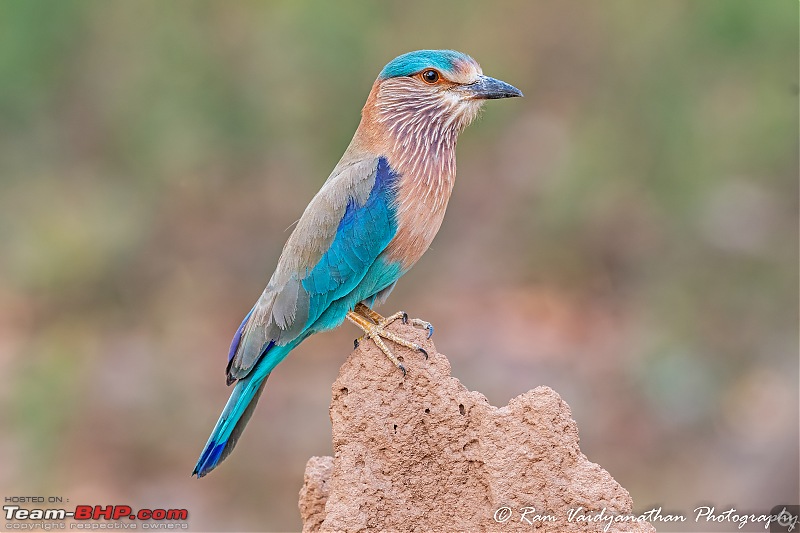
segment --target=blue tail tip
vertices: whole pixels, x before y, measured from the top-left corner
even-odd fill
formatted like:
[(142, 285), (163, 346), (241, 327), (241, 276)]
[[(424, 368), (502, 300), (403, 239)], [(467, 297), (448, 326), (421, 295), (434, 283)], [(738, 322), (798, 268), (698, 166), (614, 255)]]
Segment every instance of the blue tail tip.
[(210, 442), (206, 447), (199, 459), (192, 474), (194, 476), (196, 475), (198, 479), (202, 478), (217, 466), (220, 458), (225, 447), (225, 442), (220, 443)]

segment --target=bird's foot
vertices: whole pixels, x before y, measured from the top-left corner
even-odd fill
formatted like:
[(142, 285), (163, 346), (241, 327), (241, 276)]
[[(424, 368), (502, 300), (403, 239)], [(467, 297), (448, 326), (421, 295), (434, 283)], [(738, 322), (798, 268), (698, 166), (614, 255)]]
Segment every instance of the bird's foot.
[(363, 335), (354, 341), (356, 348), (362, 340), (371, 339), (393, 364), (402, 371), (405, 377), (406, 371), (404, 366), (397, 358), (386, 344), (384, 339), (416, 351), (423, 353), (427, 360), (429, 353), (417, 343), (405, 339), (386, 329), (391, 323), (401, 318), (404, 323), (428, 330), (428, 338), (433, 334), (433, 326), (428, 322), (418, 319), (409, 319), (406, 313), (401, 311), (387, 317), (382, 316), (363, 304), (358, 304), (353, 312), (348, 313), (347, 318), (365, 332)]

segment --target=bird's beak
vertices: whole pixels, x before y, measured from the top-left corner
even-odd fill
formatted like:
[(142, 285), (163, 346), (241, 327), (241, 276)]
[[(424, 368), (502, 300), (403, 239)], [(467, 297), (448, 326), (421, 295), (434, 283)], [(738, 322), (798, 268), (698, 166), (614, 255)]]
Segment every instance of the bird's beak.
[(480, 75), (477, 81), (470, 84), (463, 85), (459, 88), (468, 98), (477, 99), (497, 99), (515, 97), (522, 97), (523, 93), (518, 89), (507, 83), (491, 77)]

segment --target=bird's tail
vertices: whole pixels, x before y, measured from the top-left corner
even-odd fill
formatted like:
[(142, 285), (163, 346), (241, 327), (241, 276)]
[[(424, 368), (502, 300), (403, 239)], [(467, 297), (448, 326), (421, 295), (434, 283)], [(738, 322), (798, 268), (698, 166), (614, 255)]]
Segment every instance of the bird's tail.
[(196, 465), (192, 474), (200, 478), (204, 476), (212, 470), (231, 453), (250, 418), (266, 383), (269, 373), (262, 375), (253, 372), (250, 376), (237, 382), (220, 416)]
[(262, 357), (248, 376), (236, 382), (235, 386), (213, 430), (192, 474), (200, 478), (206, 475), (223, 461), (232, 451), (245, 428), (255, 408), (270, 373), (305, 336), (301, 336), (287, 345), (279, 346), (272, 344)]

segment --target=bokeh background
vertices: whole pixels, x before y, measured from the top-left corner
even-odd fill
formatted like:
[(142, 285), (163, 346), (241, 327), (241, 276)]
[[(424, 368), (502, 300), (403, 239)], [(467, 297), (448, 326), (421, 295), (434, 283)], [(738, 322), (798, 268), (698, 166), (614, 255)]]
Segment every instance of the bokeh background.
[(58, 495), (77, 503), (189, 509), (193, 530), (298, 530), (297, 496), (307, 458), (330, 453), (329, 389), (358, 332), (349, 325), (307, 341), (275, 371), (241, 444), (224, 466), (200, 482), (188, 476), (228, 395), (223, 373), (229, 339), (269, 278), (289, 229), (347, 147), (372, 82), (383, 65), (401, 52), (422, 48), (454, 48), (472, 54), (488, 73), (522, 88), (525, 99), (489, 103), (481, 119), (460, 137), (458, 181), (443, 228), (427, 255), (397, 287), (384, 311), (402, 308), (436, 324), (435, 345), (451, 359), (454, 375), (498, 405), (538, 385), (552, 386), (569, 403), (580, 428), (582, 450), (630, 491), (638, 508), (690, 513), (701, 503), (761, 511), (798, 500), (798, 7), (797, 1), (703, 0), (608, 0), (601, 2), (197, 2), (5, 1), (0, 7), (0, 495)]

